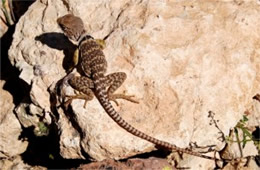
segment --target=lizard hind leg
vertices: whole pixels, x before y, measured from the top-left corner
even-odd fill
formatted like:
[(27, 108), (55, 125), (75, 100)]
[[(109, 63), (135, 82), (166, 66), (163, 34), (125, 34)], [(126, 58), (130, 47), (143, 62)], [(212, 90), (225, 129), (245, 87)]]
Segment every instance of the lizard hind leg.
[(126, 75), (124, 72), (118, 72), (110, 74), (105, 77), (105, 86), (108, 88), (107, 93), (109, 97), (109, 101), (110, 100), (116, 103), (117, 106), (118, 104), (119, 103), (115, 100), (118, 99), (122, 99), (127, 100), (134, 103), (140, 103), (137, 100), (133, 99), (134, 95), (118, 94), (114, 94), (114, 93), (122, 84), (125, 80), (127, 76)]
[(72, 87), (73, 88), (79, 92), (79, 93), (73, 96), (65, 96), (69, 98), (64, 104), (66, 108), (67, 108), (70, 103), (75, 99), (81, 99), (85, 100), (84, 107), (85, 108), (88, 101), (92, 100), (94, 98), (94, 94), (92, 90), (90, 90), (94, 88), (94, 84), (92, 80), (87, 77), (81, 76), (82, 77), (75, 76), (70, 79), (69, 78), (69, 83)]

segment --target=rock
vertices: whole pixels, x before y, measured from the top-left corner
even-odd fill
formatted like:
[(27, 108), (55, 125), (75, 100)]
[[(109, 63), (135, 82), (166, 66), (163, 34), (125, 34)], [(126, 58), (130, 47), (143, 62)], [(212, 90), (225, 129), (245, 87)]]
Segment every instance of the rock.
[[(246, 112), (245, 110), (245, 115), (247, 115), (248, 121), (248, 126), (252, 128), (254, 128), (258, 126), (259, 126), (260, 118), (260, 94), (258, 94), (252, 98), (254, 99), (251, 104), (251, 106), (250, 104), (248, 108)], [(255, 97), (258, 96), (258, 98)]]
[(242, 161), (235, 165), (233, 163), (229, 163), (222, 169), (225, 170), (257, 170), (259, 169), (259, 165), (257, 165), (255, 161), (251, 159), (250, 161), (246, 162), (246, 160)]
[(1, 170), (11, 170), (9, 169), (16, 170), (26, 169), (35, 170), (47, 170), (47, 168), (40, 166), (31, 166), (27, 164), (25, 164), (22, 160), (20, 156), (17, 156), (11, 159), (2, 159), (0, 160), (0, 164)]
[(130, 159), (125, 162), (119, 162), (112, 160), (106, 160), (98, 162), (96, 162), (84, 165), (81, 165), (78, 169), (86, 170), (91, 169), (163, 169), (168, 170), (166, 169), (173, 170), (169, 164), (165, 159), (157, 158), (155, 158), (151, 157), (153, 158), (143, 159), (137, 159), (139, 158)]
[(27, 141), (22, 141), (19, 137), (21, 134), (22, 129), (20, 124), (15, 115), (13, 112), (14, 107), (13, 100), (13, 99), (10, 93), (3, 89), (3, 87), (5, 83), (5, 81), (0, 81), (0, 92), (1, 96), (0, 105), (1, 110), (0, 119), (0, 159), (13, 157), (22, 153), (26, 150), (28, 143)]
[[(218, 2), (213, 3), (146, 1), (101, 1), (95, 2), (82, 0), (74, 1), (70, 0), (62, 1), (48, 0), (50, 1), (36, 1), (21, 19), (17, 25), (13, 43), (9, 53), (10, 62), (21, 71), (20, 78), (33, 87), (30, 93), (30, 97), (33, 102), (28, 104), (38, 107), (37, 112), (31, 114), (36, 116), (39, 112), (52, 114), (49, 91), (54, 91), (55, 85), (66, 75), (75, 47), (63, 35), (56, 22), (57, 18), (68, 13), (72, 13), (81, 17), (84, 22), (86, 30), (95, 38), (103, 38), (110, 34), (106, 40), (107, 46), (104, 51), (108, 61), (108, 73), (123, 71), (129, 76), (117, 93), (134, 94), (139, 101), (138, 105), (125, 101), (121, 101), (118, 107), (114, 105), (116, 109), (124, 119), (138, 129), (152, 136), (184, 148), (188, 147), (191, 142), (195, 142), (199, 146), (205, 146), (216, 145), (215, 150), (221, 150), (226, 143), (219, 139), (219, 130), (214, 125), (210, 125), (209, 111), (214, 112), (219, 128), (226, 137), (231, 129), (235, 126), (253, 101), (252, 97), (260, 90), (259, 74), (260, 68), (260, 36), (260, 5), (255, 2), (230, 3)], [(60, 142), (63, 157), (82, 158), (80, 151), (86, 152), (89, 156), (96, 160), (110, 159), (122, 159), (141, 153), (148, 152), (155, 149), (154, 145), (130, 134), (119, 127), (105, 112), (96, 99), (87, 102), (87, 107), (83, 108), (84, 100), (73, 100), (71, 112), (63, 113), (60, 109), (56, 110), (63, 116), (58, 116), (56, 121), (61, 132)], [(214, 163), (191, 156), (186, 166), (193, 165), (193, 169), (214, 167)], [(73, 94), (73, 90), (69, 87), (64, 87), (65, 94)]]
[(23, 2), (17, 1), (3, 0), (5, 1), (0, 1), (0, 9), (1, 7), (0, 14), (1, 19), (0, 22), (0, 37), (2, 38), (5, 33), (6, 33), (10, 26), (14, 25), (19, 19), (26, 11), (28, 8), (35, 0), (25, 1)]
[(84, 156), (82, 155), (80, 146), (81, 138), (79, 133), (73, 126), (73, 125), (66, 115), (62, 110), (59, 110), (60, 118), (58, 123), (60, 127), (60, 154), (64, 157), (62, 158), (71, 159), (84, 159)]

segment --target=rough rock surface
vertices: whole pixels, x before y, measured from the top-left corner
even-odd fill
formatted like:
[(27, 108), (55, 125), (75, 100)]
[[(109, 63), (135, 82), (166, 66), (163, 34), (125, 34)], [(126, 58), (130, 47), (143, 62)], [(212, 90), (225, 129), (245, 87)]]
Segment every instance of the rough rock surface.
[[(117, 93), (125, 91), (129, 94), (134, 94), (139, 101), (138, 105), (124, 101), (120, 101), (120, 106), (115, 108), (123, 118), (135, 127), (150, 135), (169, 142), (181, 147), (188, 147), (190, 142), (196, 142), (199, 146), (216, 145), (217, 150), (223, 149), (224, 144), (219, 138), (219, 130), (209, 123), (208, 112), (212, 110), (221, 130), (226, 136), (242, 117), (244, 111), (250, 107), (253, 101), (252, 97), (260, 91), (260, 4), (256, 1), (245, 2), (241, 1), (218, 2), (174, 1), (108, 1), (104, 0), (96, 1), (76, 0), (42, 0), (34, 3), (17, 24), (13, 43), (9, 53), (11, 63), (21, 71), (20, 78), (32, 86), (30, 94), (31, 103), (21, 104), (17, 110), (17, 115), (27, 115), (22, 118), (25, 125), (34, 125), (38, 123), (37, 115), (44, 116), (46, 123), (54, 121), (50, 116), (52, 113), (49, 89), (53, 92), (55, 84), (65, 76), (73, 53), (73, 46), (62, 34), (56, 23), (57, 18), (68, 13), (72, 13), (82, 18), (89, 33), (96, 38), (102, 38), (111, 33), (106, 41), (107, 47), (104, 51), (108, 61), (108, 73), (122, 71), (129, 76)], [(61, 132), (60, 141), (62, 155), (67, 158), (83, 158), (81, 151), (88, 153), (95, 160), (101, 160), (109, 158), (120, 159), (155, 149), (153, 145), (128, 133), (122, 129), (108, 117), (96, 99), (87, 103), (87, 107), (83, 108), (84, 100), (73, 100), (71, 113), (64, 113), (59, 109), (60, 116), (56, 120)], [(214, 163), (206, 164), (203, 159), (191, 157), (187, 164), (193, 165), (194, 169), (212, 167)], [(67, 88), (65, 93), (71, 93), (73, 89)], [(29, 115), (23, 112), (29, 108)]]
[(125, 162), (117, 162), (113, 160), (106, 160), (98, 162), (96, 162), (84, 165), (81, 165), (78, 169), (86, 170), (91, 169), (105, 170), (106, 169), (133, 169), (137, 170), (142, 169), (161, 169), (166, 168), (164, 169), (175, 170), (173, 169), (172, 169), (170, 164), (164, 159), (156, 158), (142, 159), (138, 159), (134, 158), (136, 159), (130, 159)]
[(29, 165), (24, 163), (22, 160), (20, 156), (15, 156), (17, 157), (14, 157), (10, 159), (2, 159), (0, 160), (0, 164), (1, 170), (22, 170), (26, 169), (33, 170), (47, 170), (47, 168), (39, 166), (33, 166), (33, 167)]
[(11, 94), (4, 90), (3, 87), (5, 83), (5, 81), (0, 81), (0, 93), (1, 97), (0, 104), (1, 111), (0, 118), (0, 159), (13, 157), (22, 153), (26, 150), (28, 143), (27, 141), (22, 141), (19, 137), (21, 134), (22, 128), (13, 111), (14, 107), (13, 100)]

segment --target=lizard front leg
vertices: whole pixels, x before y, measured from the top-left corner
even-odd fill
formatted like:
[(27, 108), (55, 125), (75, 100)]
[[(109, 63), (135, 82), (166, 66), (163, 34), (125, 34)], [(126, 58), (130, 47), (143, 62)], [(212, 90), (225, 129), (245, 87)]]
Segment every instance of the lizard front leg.
[(105, 77), (105, 87), (108, 88), (107, 91), (108, 97), (109, 95), (109, 100), (114, 101), (118, 106), (118, 101), (117, 103), (116, 99), (124, 99), (134, 103), (139, 103), (138, 101), (133, 99), (134, 95), (116, 94), (113, 93), (122, 85), (122, 84), (125, 80), (127, 76), (124, 72), (118, 72), (110, 74)]
[(94, 87), (94, 84), (92, 80), (87, 77), (83, 76), (73, 76), (72, 78), (68, 80), (69, 83), (72, 87), (73, 88), (79, 92), (81, 92), (73, 96), (65, 96), (69, 98), (65, 103), (65, 107), (66, 107), (71, 103), (73, 99), (81, 99), (85, 100), (84, 107), (86, 107), (86, 103), (91, 100), (93, 99), (94, 95), (93, 91), (91, 89), (95, 88)]

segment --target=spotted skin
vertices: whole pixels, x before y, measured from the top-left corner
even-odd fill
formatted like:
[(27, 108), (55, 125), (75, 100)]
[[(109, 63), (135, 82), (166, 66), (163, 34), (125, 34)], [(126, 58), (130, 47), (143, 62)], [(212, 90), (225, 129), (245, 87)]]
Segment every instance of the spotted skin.
[[(121, 72), (117, 73), (113, 73), (105, 76), (107, 69), (107, 62), (105, 58), (104, 54), (102, 50), (102, 46), (95, 40), (92, 37), (80, 34), (85, 37), (79, 37), (79, 32), (84, 32), (81, 27), (78, 31), (74, 29), (72, 31), (70, 24), (66, 19), (69, 18), (70, 22), (73, 22), (74, 27), (72, 28), (78, 27), (75, 22), (79, 22), (79, 26), (82, 23), (78, 21), (78, 18), (69, 14), (62, 17), (57, 20), (59, 24), (65, 33), (68, 37), (68, 38), (76, 40), (80, 39), (79, 45), (79, 65), (84, 73), (81, 77), (74, 77), (69, 80), (69, 84), (75, 89), (87, 95), (91, 95), (91, 91), (93, 92), (108, 115), (121, 127), (130, 133), (134, 135), (157, 145), (168, 149), (204, 158), (214, 160), (218, 160), (216, 158), (204, 155), (200, 153), (192, 151), (188, 149), (179, 148), (177, 146), (164, 141), (159, 140), (146, 134), (135, 128), (124, 120), (113, 107), (109, 101), (118, 98), (122, 98), (131, 101), (132, 96), (118, 95), (113, 96), (116, 89), (123, 83), (126, 78), (126, 74)], [(71, 18), (77, 18), (74, 22)]]

